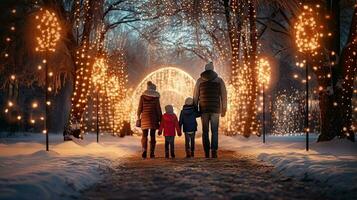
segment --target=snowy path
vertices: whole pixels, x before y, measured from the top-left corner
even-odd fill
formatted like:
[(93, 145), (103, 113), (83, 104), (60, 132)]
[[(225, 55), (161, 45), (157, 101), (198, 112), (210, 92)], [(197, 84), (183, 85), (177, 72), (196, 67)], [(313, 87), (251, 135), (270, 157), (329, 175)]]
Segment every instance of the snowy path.
[(183, 140), (181, 139), (176, 141), (176, 154), (177, 158), (174, 160), (167, 160), (163, 158), (163, 146), (161, 142), (158, 146), (156, 154), (157, 158), (153, 159), (142, 160), (139, 155), (118, 161), (117, 165), (112, 170), (107, 173), (105, 178), (99, 183), (83, 192), (82, 199), (194, 199), (336, 199), (337, 195), (332, 198), (325, 196), (325, 192), (329, 190), (328, 187), (310, 180), (297, 180), (289, 178), (275, 172), (273, 167), (259, 162), (252, 157), (243, 156), (232, 151), (219, 150), (219, 160), (209, 159), (204, 159), (201, 144), (197, 144), (196, 158), (192, 159), (185, 159), (183, 153)]

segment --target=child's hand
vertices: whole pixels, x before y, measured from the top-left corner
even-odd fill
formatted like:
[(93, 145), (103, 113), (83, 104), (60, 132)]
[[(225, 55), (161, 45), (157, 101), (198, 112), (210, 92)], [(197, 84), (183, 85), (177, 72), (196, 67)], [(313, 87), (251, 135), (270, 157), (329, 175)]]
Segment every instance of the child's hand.
[(181, 137), (182, 135), (181, 131), (179, 134), (178, 132), (178, 136)]
[(162, 131), (159, 131), (158, 134), (160, 137), (162, 135)]

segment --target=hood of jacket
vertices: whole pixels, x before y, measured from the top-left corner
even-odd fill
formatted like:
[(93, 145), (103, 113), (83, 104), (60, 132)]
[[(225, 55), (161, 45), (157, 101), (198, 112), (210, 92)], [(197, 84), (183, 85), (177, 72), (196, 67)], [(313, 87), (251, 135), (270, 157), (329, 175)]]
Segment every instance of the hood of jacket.
[(159, 98), (160, 96), (160, 95), (157, 91), (153, 90), (152, 90), (148, 89), (150, 90), (145, 90), (142, 95), (144, 96), (151, 97), (155, 97)]
[(218, 76), (218, 75), (215, 71), (211, 70), (207, 70), (203, 72), (202, 71), (201, 75), (200, 75), (203, 81), (208, 81), (216, 79)]
[(191, 114), (195, 112), (195, 109), (193, 105), (184, 105), (182, 110), (183, 114), (187, 115)]

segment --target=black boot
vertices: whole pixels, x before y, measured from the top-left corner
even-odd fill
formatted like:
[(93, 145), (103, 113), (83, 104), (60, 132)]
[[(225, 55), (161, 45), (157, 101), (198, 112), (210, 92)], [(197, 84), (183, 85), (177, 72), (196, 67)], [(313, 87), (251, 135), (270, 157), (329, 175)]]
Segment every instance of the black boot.
[(191, 156), (193, 159), (194, 155), (194, 151), (191, 151)]
[(150, 158), (155, 158), (155, 150), (156, 142), (151, 142), (150, 147)]
[(167, 152), (165, 152), (165, 158), (168, 159), (169, 157), (169, 153)]
[(191, 153), (188, 149), (186, 152), (186, 158), (190, 158), (191, 157)]
[(205, 158), (209, 158), (210, 156), (209, 151), (206, 151), (205, 154)]
[(212, 153), (212, 158), (217, 158), (217, 151), (213, 150)]
[(143, 151), (142, 156), (143, 159), (146, 159), (147, 157), (147, 151)]

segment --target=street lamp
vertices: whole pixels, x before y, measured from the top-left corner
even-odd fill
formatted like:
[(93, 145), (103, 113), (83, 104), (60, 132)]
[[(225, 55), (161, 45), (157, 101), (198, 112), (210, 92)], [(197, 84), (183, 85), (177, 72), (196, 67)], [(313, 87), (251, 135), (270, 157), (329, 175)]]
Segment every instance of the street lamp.
[(49, 149), (48, 134), (47, 126), (48, 114), (48, 107), (51, 103), (48, 99), (48, 92), (52, 91), (52, 88), (48, 86), (48, 75), (52, 76), (52, 72), (49, 72), (47, 64), (48, 62), (48, 53), (55, 52), (55, 48), (61, 36), (60, 34), (61, 28), (58, 21), (57, 17), (55, 13), (48, 10), (45, 10), (41, 8), (39, 13), (36, 17), (37, 24), (36, 28), (37, 32), (36, 37), (37, 45), (35, 50), (40, 52), (44, 52), (45, 56), (44, 57), (43, 64), (45, 64), (45, 111), (44, 128), (42, 132), (46, 135), (46, 151), (50, 150)]
[(260, 86), (262, 94), (263, 99), (262, 100), (262, 104), (263, 120), (262, 125), (263, 123), (263, 143), (265, 143), (266, 139), (266, 129), (265, 110), (265, 90), (268, 89), (268, 86), (270, 82), (271, 76), (271, 69), (269, 61), (265, 58), (260, 58), (258, 61), (258, 82)]
[(306, 57), (305, 70), (305, 78), (306, 100), (305, 104), (306, 110), (305, 121), (306, 143), (306, 151), (310, 150), (309, 149), (309, 110), (308, 106), (309, 106), (308, 102), (309, 98), (309, 66), (310, 62), (309, 61), (310, 57), (317, 54), (316, 50), (320, 47), (320, 38), (324, 35), (319, 31), (321, 27), (318, 23), (317, 19), (319, 14), (318, 10), (321, 6), (318, 4), (314, 6), (304, 5), (302, 12), (298, 17), (294, 27), (295, 31), (295, 41), (299, 52), (303, 53)]

